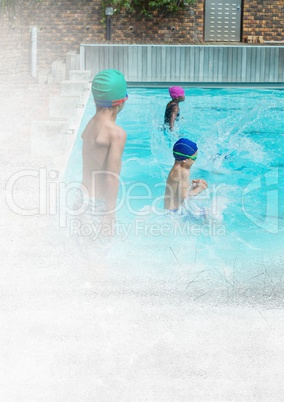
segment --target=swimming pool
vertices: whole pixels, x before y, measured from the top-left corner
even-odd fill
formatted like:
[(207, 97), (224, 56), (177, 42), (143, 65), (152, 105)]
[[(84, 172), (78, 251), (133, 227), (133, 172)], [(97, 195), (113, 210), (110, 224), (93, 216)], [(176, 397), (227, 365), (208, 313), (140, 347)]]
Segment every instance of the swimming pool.
[[(137, 268), (158, 267), (166, 271), (175, 266), (189, 266), (195, 263), (205, 267), (221, 264), (240, 267), (263, 266), (273, 269), (284, 265), (283, 241), (284, 213), (284, 90), (232, 89), (185, 89), (186, 101), (180, 104), (181, 117), (176, 126), (176, 135), (165, 133), (162, 128), (165, 105), (169, 100), (168, 89), (130, 88), (128, 101), (116, 121), (127, 131), (127, 140), (123, 157), (120, 194), (117, 214), (118, 232), (108, 256), (109, 260), (122, 266), (134, 264)], [(198, 143), (199, 155), (191, 171), (191, 178), (204, 178), (209, 184), (210, 193), (204, 201), (214, 209), (214, 219), (207, 223), (181, 221), (165, 214), (163, 208), (163, 197), (167, 175), (173, 163), (172, 146), (179, 136), (185, 136)], [(65, 182), (81, 181), (81, 134), (86, 124), (96, 111), (93, 101), (90, 97), (66, 171)]]

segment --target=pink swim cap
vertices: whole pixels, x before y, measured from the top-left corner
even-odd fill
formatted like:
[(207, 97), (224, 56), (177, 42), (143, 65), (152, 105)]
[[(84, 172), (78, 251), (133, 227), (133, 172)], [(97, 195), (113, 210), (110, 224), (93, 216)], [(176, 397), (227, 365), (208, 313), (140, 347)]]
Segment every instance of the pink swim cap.
[(185, 92), (184, 94), (184, 89), (182, 87), (176, 86), (174, 86), (169, 88), (169, 93), (172, 99), (175, 99), (179, 97), (184, 96)]

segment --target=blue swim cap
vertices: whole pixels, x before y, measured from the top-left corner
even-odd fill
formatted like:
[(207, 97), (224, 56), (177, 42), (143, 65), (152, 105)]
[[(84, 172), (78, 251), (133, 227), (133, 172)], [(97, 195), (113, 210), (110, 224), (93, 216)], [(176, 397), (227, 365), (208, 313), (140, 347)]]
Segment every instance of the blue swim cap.
[(186, 138), (181, 138), (174, 144), (173, 151), (173, 155), (176, 160), (181, 161), (186, 159), (196, 153), (198, 149), (197, 144), (191, 141)]

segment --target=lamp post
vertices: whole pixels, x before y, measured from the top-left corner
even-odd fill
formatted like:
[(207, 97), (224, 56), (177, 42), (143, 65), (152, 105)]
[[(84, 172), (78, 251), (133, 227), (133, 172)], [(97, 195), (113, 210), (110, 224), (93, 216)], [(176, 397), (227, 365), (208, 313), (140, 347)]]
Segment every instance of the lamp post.
[(111, 38), (111, 17), (113, 14), (113, 7), (107, 7), (105, 8), (106, 22), (106, 40), (110, 40)]

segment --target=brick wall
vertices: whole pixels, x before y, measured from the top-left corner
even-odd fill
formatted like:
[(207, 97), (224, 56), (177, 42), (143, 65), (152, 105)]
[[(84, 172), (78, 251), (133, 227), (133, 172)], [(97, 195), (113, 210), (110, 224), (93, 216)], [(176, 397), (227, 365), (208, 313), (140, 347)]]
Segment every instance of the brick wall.
[(20, 19), (13, 16), (1, 14), (0, 19), (0, 70), (0, 74), (17, 74), (22, 68), (22, 59), (23, 61), (22, 53), (21, 30), (21, 26)]
[(284, 41), (284, 0), (244, 0), (243, 21), (243, 39), (245, 40), (248, 35), (263, 36), (264, 41)]
[[(0, 74), (4, 74), (30, 71), (31, 35), (31, 26), (38, 26), (38, 69), (49, 69), (53, 60), (64, 59), (67, 52), (72, 51), (79, 52), (80, 43), (105, 43), (105, 26), (101, 21), (102, 17), (101, 0), (42, 0), (38, 2), (27, 0), (21, 0), (20, 6), (11, 12), (9, 17), (1, 15), (0, 35), (1, 43)], [(185, 11), (181, 11), (175, 16), (159, 14), (153, 20), (147, 19), (139, 19), (132, 15), (123, 14), (112, 16), (112, 43), (153, 43), (186, 44), (203, 42), (204, 0), (197, 0), (195, 6), (189, 6)], [(263, 36), (264, 41), (283, 41), (284, 0), (244, 0), (243, 17), (243, 41), (249, 35)]]
[(112, 18), (113, 23), (112, 26), (112, 43), (119, 43), (123, 42), (132, 43), (159, 43), (180, 44), (201, 43), (203, 40), (203, 16), (204, 0), (197, 0), (196, 4), (178, 12), (175, 16), (163, 13), (156, 14), (154, 19), (140, 19), (124, 14)]
[(101, 42), (104, 34), (104, 26), (99, 22), (101, 18), (100, 0), (92, 0), (66, 0), (62, 1), (52, 0), (43, 0), (40, 2), (34, 3), (27, 0), (21, 0), (21, 11), (22, 41), (24, 45), (23, 56), (25, 63), (29, 64), (29, 56), (31, 44), (31, 35), (30, 31), (32, 26), (37, 26), (38, 30), (38, 65), (42, 68), (48, 68), (54, 60), (63, 59), (69, 50), (79, 52), (80, 43), (88, 43)]

